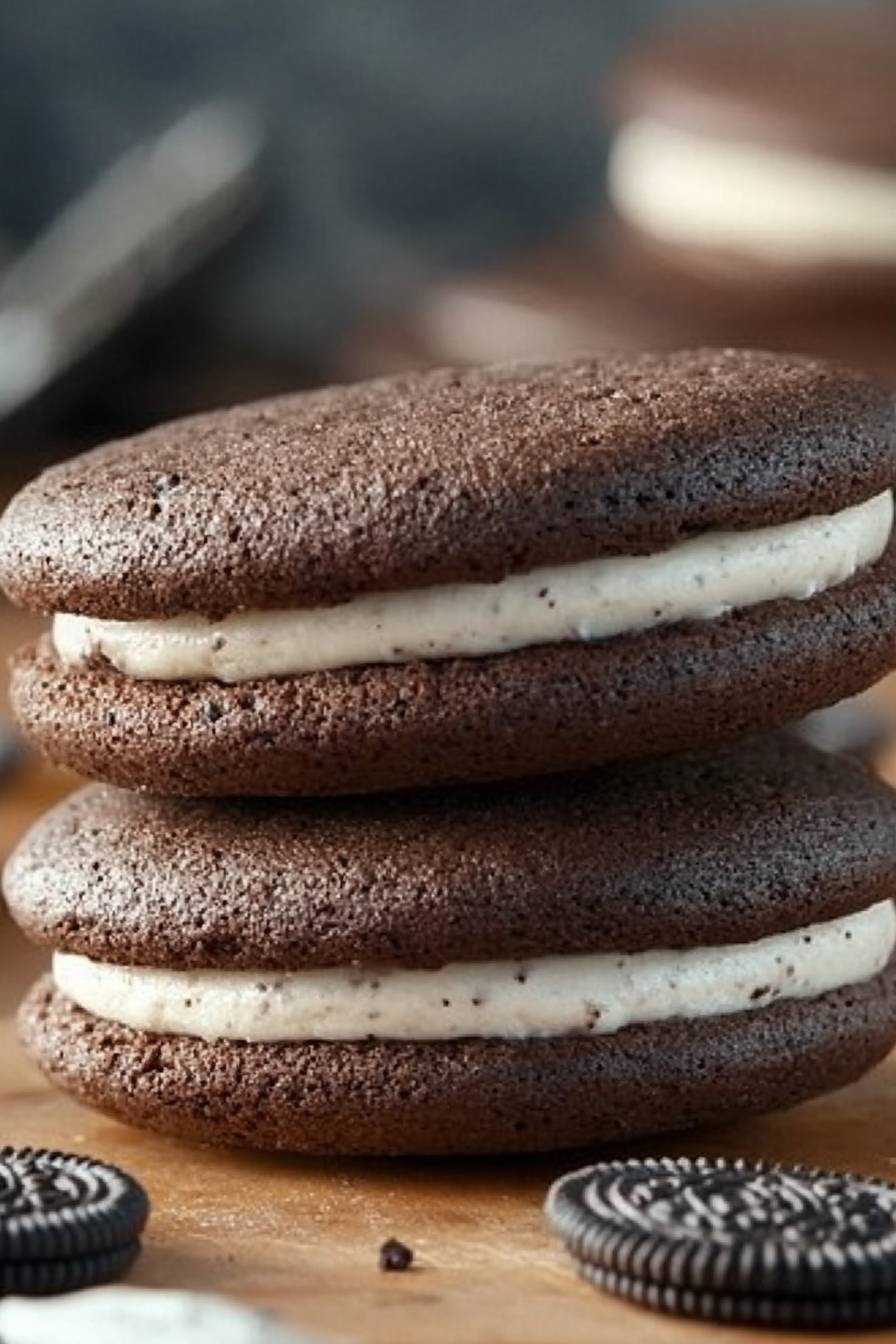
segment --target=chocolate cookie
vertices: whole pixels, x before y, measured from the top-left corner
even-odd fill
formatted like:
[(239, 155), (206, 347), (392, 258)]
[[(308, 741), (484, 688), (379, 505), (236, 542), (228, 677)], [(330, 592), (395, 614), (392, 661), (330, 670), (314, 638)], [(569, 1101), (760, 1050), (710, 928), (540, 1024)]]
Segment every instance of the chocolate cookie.
[(608, 1290), (660, 1310), (733, 1322), (811, 1326), (878, 1324), (896, 1321), (896, 1187), (876, 1179), (762, 1162), (669, 1158), (602, 1163), (567, 1175), (551, 1186), (545, 1213), (585, 1277)]
[(54, 989), (49, 978), (36, 985), (20, 1010), (20, 1030), (25, 1048), (53, 1082), (82, 1101), (130, 1123), (200, 1142), (321, 1154), (435, 1154), (542, 1151), (622, 1141), (657, 1132), (684, 1130), (791, 1105), (850, 1083), (887, 1054), (896, 1036), (896, 966), (892, 964), (873, 980), (808, 1001), (788, 1000), (759, 1010), (690, 1022), (681, 1019), (628, 1027), (614, 1035), (530, 1040), (469, 1039), (448, 1042), (256, 1043), (205, 1040), (134, 1030), (87, 1014)]
[(139, 1239), (148, 1215), (148, 1201), (141, 1186), (120, 1169), (90, 1158), (53, 1151), (6, 1147), (0, 1150), (0, 1293), (44, 1294), (69, 1291), (109, 1281), (125, 1273), (140, 1252)]
[(850, 1080), (882, 1055), (896, 1035), (896, 913), (890, 898), (896, 876), (896, 797), (856, 766), (781, 736), (721, 753), (612, 767), (582, 777), (365, 800), (204, 802), (148, 798), (95, 786), (66, 801), (33, 829), (8, 864), (4, 882), (12, 913), (30, 935), (54, 948), (53, 976), (35, 989), (22, 1011), (24, 1043), (50, 1077), (90, 1102), (142, 1124), (202, 1139), (304, 1151), (401, 1153), (533, 1149), (607, 1140), (786, 1104)]
[(405, 966), (438, 967), (450, 962), (674, 948), (753, 941), (804, 925), (833, 920), (888, 899), (896, 888), (896, 794), (862, 769), (781, 734), (715, 753), (617, 765), (579, 776), (362, 799), (225, 801), (160, 799), (92, 785), (67, 798), (37, 822), (6, 864), (3, 883), (9, 909), (29, 939), (41, 945), (123, 965), (281, 970), (397, 962)]
[(799, 4), (717, 13), (703, 12), (656, 31), (626, 60), (616, 85), (615, 108), (620, 124), (610, 158), (610, 193), (638, 257), (657, 279), (700, 281), (722, 301), (733, 296), (776, 310), (797, 304), (830, 308), (833, 302), (862, 300), (867, 308), (890, 309), (896, 289), (896, 126), (891, 87), (896, 48), (896, 20), (891, 5), (877, 2), (836, 7)]
[(27, 730), (52, 758), (121, 785), (171, 793), (343, 793), (542, 773), (713, 743), (788, 719), (866, 687), (896, 661), (891, 486), (896, 469), (892, 399), (869, 379), (812, 360), (739, 351), (704, 351), (410, 375), (197, 417), (94, 452), (46, 473), (16, 497), (0, 525), (0, 575), (13, 599), (56, 613), (52, 643), (22, 652), (14, 668), (13, 699)]

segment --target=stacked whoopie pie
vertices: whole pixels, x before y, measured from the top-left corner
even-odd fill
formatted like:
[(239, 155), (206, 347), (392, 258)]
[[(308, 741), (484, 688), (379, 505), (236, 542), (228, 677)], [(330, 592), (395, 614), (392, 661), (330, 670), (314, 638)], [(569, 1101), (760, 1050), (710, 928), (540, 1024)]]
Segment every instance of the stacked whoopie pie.
[(12, 697), (23, 726), (49, 756), (99, 778), (37, 823), (7, 865), (5, 895), (26, 933), (55, 952), (53, 973), (34, 988), (20, 1013), (24, 1043), (50, 1077), (86, 1101), (139, 1124), (204, 1140), (313, 1152), (430, 1153), (544, 1149), (677, 1128), (794, 1102), (857, 1077), (896, 1040), (896, 801), (862, 770), (770, 729), (867, 686), (896, 664), (896, 551), (891, 540), (896, 424), (892, 400), (868, 378), (805, 358), (714, 350), (405, 376), (260, 403), (161, 427), (48, 470), (14, 499), (0, 525), (0, 577), (12, 599), (54, 614), (51, 635), (15, 658)]
[[(618, 129), (610, 154), (609, 189), (619, 224), (617, 261), (649, 280), (655, 300), (758, 311), (786, 321), (802, 310), (807, 331), (812, 319), (833, 328), (832, 316), (844, 318), (859, 336), (858, 312), (890, 314), (896, 282), (896, 112), (891, 74), (896, 56), (896, 15), (891, 4), (875, 0), (839, 6), (809, 6), (799, 0), (779, 0), (778, 5), (699, 12), (660, 27), (624, 61), (615, 82)], [(874, 358), (872, 325), (868, 327), (867, 353)], [(882, 322), (878, 338), (889, 345)]]

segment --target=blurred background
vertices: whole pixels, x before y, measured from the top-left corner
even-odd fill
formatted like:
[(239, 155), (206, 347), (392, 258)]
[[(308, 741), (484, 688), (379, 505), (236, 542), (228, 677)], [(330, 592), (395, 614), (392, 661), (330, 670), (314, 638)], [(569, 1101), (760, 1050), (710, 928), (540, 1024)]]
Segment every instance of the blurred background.
[[(429, 364), (560, 354), (566, 350), (721, 342), (799, 348), (843, 355), (896, 380), (896, 33), (893, 4), (666, 0), (277, 0), (6, 0), (0, 9), (0, 148), (6, 186), (0, 196), (0, 498), (45, 463), (164, 418), (286, 389)], [(774, 179), (736, 156), (726, 163), (727, 198), (748, 221), (766, 201), (789, 228), (785, 266), (763, 245), (718, 246), (722, 200), (710, 200), (714, 171), (693, 135), (770, 150)], [(687, 131), (658, 164), (631, 150), (615, 176), (642, 174), (608, 203), (608, 152), (620, 126), (643, 117)], [(684, 223), (703, 202), (707, 235), (653, 237), (626, 206), (671, 178)], [(793, 218), (827, 221), (828, 203), (852, 197), (852, 182), (869, 192), (851, 252), (846, 221), (832, 233), (839, 268), (825, 271), (818, 227), (794, 233)], [(714, 32), (704, 63), (735, 78), (730, 98), (680, 56), (696, 49), (694, 30)], [(26, 617), (0, 612), (0, 653), (32, 629)], [(742, 45), (771, 82), (739, 80)], [(845, 123), (855, 131), (827, 152), (824, 137)], [(841, 173), (825, 185), (816, 171), (818, 157)], [(728, 16), (742, 25), (726, 37)]]
[[(620, 276), (600, 249), (606, 226), (606, 163), (620, 65), (657, 31), (740, 11), (759, 29), (780, 6), (722, 0), (628, 0), (624, 6), (587, 0), (275, 0), (253, 5), (237, 0), (8, 0), (0, 9), (0, 151), (7, 185), (0, 198), (0, 438), (6, 466), (136, 428), (169, 415), (284, 388), (445, 359), (497, 358), (573, 344), (664, 344), (693, 335), (689, 301), (657, 331), (631, 317), (635, 283), (620, 297)], [(864, 5), (803, 0), (807, 16), (835, 7), (862, 26)], [(800, 65), (809, 22), (794, 25), (788, 61)], [(505, 312), (488, 287), (500, 284), (520, 292)], [(545, 317), (519, 332), (520, 308)]]
[[(252, 5), (240, 0), (8, 0), (0, 9), (0, 152), (8, 183), (0, 199), (0, 255), (8, 264), (119, 158), (210, 100), (229, 99), (235, 134), (258, 143), (234, 148), (234, 157), (254, 154), (255, 198), (236, 207), (240, 222), (230, 238), (209, 239), (211, 256), (127, 333), (120, 331), (104, 365), (67, 400), (54, 425), (81, 437), (116, 432), (183, 410), (332, 376), (361, 321), (403, 312), (433, 275), (471, 270), (511, 256), (598, 211), (608, 130), (598, 104), (605, 71), (659, 7), (644, 0), (618, 5), (579, 0), (278, 0)], [(117, 248), (120, 221), (106, 215), (104, 227)], [(11, 450), (28, 452), (31, 425)]]

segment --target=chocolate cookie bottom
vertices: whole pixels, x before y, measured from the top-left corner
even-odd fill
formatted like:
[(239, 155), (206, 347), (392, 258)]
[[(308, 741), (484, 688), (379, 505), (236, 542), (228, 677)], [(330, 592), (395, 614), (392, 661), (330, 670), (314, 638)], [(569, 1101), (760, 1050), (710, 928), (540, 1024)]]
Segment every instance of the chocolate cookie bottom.
[(541, 1151), (619, 1141), (785, 1107), (852, 1082), (884, 1056), (896, 1039), (896, 958), (877, 978), (809, 1000), (780, 1001), (768, 1008), (720, 1017), (629, 1027), (609, 1036), (522, 1040), (472, 1039), (441, 1043), (388, 1042), (251, 1044), (151, 1034), (95, 1018), (63, 997), (46, 976), (29, 993), (20, 1012), (20, 1031), (26, 1048), (53, 1083), (122, 1120), (196, 1141), (323, 1155), (401, 1155)]

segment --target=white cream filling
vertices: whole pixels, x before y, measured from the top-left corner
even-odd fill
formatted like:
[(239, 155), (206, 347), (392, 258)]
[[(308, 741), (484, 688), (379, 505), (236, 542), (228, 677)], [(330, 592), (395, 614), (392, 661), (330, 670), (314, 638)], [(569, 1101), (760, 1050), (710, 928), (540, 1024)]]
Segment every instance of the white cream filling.
[(756, 530), (709, 532), (654, 555), (615, 557), (541, 568), (491, 584), (457, 584), (362, 596), (337, 606), (299, 610), (242, 611), (215, 622), (193, 614), (164, 619), (122, 621), (59, 613), (53, 619), (53, 640), (58, 656), (66, 665), (81, 666), (100, 654), (126, 675), (147, 680), (210, 679), (233, 682), (375, 663), (491, 655), (545, 643), (596, 640), (674, 622), (711, 619), (728, 611), (780, 598), (805, 599), (846, 579), (884, 552), (893, 524), (893, 496), (889, 491), (830, 516), (817, 516)]
[(102, 964), (79, 955), (56, 953), (52, 966), (60, 991), (91, 1014), (141, 1030), (194, 1037), (262, 1042), (379, 1038), (395, 1040), (446, 1040), (467, 1037), (524, 1038), (613, 1033), (629, 1025), (678, 1018), (692, 1019), (757, 1009), (780, 999), (808, 998), (874, 977), (889, 960), (896, 942), (896, 911), (888, 900), (854, 915), (740, 945), (620, 954), (553, 956), (528, 960), (449, 964), (435, 971), (375, 967), (322, 969), (287, 973), (212, 970), (182, 971)]
[(320, 1337), (294, 1333), (267, 1312), (257, 1311), (223, 1297), (161, 1288), (103, 1287), (68, 1293), (54, 1298), (5, 1297), (0, 1303), (0, 1338), (4, 1344), (48, 1344), (52, 1341), (62, 1341), (66, 1344), (165, 1344), (242, 1344), (324, 1344)]
[(618, 211), (649, 235), (680, 245), (745, 251), (784, 261), (896, 262), (896, 173), (753, 143), (718, 138), (645, 117), (623, 125), (614, 139), (609, 160), (609, 194)]

